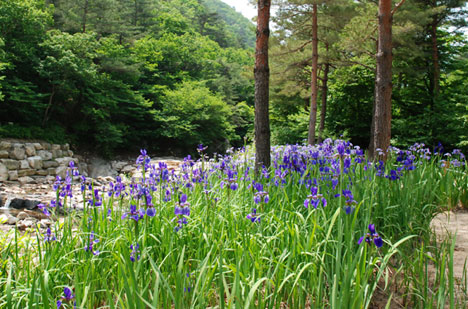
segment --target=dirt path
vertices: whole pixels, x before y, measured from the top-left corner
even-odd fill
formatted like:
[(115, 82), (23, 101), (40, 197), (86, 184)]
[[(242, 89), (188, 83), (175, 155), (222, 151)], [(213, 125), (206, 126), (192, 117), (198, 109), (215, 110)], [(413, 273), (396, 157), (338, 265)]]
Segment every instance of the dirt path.
[(443, 239), (448, 235), (456, 235), (456, 241), (454, 253), (454, 276), (461, 279), (468, 276), (467, 270), (465, 268), (465, 276), (463, 276), (464, 266), (468, 259), (468, 211), (457, 211), (455, 212), (447, 212), (437, 215), (432, 222), (432, 225), (439, 239)]

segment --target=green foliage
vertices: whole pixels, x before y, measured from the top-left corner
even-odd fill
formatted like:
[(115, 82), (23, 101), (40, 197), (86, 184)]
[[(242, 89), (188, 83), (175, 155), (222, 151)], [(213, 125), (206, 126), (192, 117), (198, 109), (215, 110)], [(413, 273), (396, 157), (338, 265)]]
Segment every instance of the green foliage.
[(0, 138), (14, 138), (31, 140), (32, 139), (38, 139), (45, 140), (51, 143), (65, 144), (66, 143), (74, 142), (73, 137), (67, 134), (62, 126), (57, 124), (52, 124), (45, 128), (35, 125), (22, 126), (14, 123), (9, 123), (0, 125)]
[(255, 45), (256, 36), (255, 38), (255, 25), (245, 17), (237, 13), (230, 7), (225, 3), (221, 1), (213, 0), (203, 0), (203, 4), (208, 8), (206, 9), (216, 12), (221, 19), (226, 23), (225, 27), (233, 34), (237, 35), (238, 46), (245, 48), (253, 48)]
[(162, 110), (156, 114), (156, 120), (162, 124), (159, 133), (162, 137), (172, 141), (176, 150), (179, 147), (192, 147), (193, 150), (200, 143), (207, 145), (221, 145), (217, 147), (221, 147), (232, 137), (233, 129), (230, 123), (231, 113), (231, 109), (223, 102), (221, 98), (211, 93), (208, 88), (197, 82), (183, 82), (174, 90), (167, 90), (164, 94)]
[(338, 69), (333, 72), (330, 77), (331, 81), (330, 92), (333, 94), (330, 99), (329, 110), (326, 120), (326, 125), (329, 131), (343, 134), (355, 144), (362, 145), (367, 145), (370, 137), (370, 128), (372, 116), (373, 94), (374, 77), (374, 72), (360, 66), (352, 66)]
[[(55, 139), (47, 130), (63, 127), (55, 133), (61, 137), (67, 136), (76, 146), (109, 156), (120, 150), (127, 151), (144, 147), (154, 151), (169, 152), (164, 145), (172, 143), (177, 151), (184, 152), (200, 142), (207, 144), (213, 143), (212, 148), (221, 150), (231, 144), (240, 145), (245, 134), (250, 134), (252, 122), (253, 86), (251, 52), (237, 48), (237, 34), (230, 31), (221, 16), (198, 1), (96, 0), (48, 0), (47, 5), (41, 0), (15, 1), (0, 1), (0, 43), (0, 99), (0, 121), (3, 136)], [(174, 120), (174, 129), (167, 128), (167, 120)], [(195, 94), (197, 102), (186, 99)], [(202, 127), (203, 133), (195, 132)], [(192, 112), (180, 112), (186, 109)]]
[[(148, 170), (142, 165), (143, 177), (125, 178), (106, 192), (85, 185), (82, 193), (80, 183), (56, 182), (57, 194), (69, 188), (74, 196), (84, 194), (82, 210), (66, 195), (60, 199), (67, 216), (59, 216), (57, 207), (44, 206), (51, 214), (51, 226), (48, 232), (35, 227), (21, 234), (16, 228), (0, 234), (0, 307), (19, 308), (39, 306), (47, 308), (55, 307), (57, 300), (63, 301), (63, 307), (92, 308), (99, 307), (122, 308), (207, 308), (211, 307), (242, 308), (276, 308), (282, 303), (294, 308), (373, 308), (382, 303), (373, 301), (401, 296), (406, 306), (413, 308), (433, 308), (436, 302), (438, 307), (466, 308), (466, 287), (453, 270), (454, 238), (442, 243), (434, 239), (430, 221), (451, 201), (456, 204), (468, 189), (467, 166), (442, 167), (439, 156), (424, 160), (421, 152), (414, 151), (415, 169), (408, 170), (392, 156), (383, 167), (383, 173), (402, 167), (399, 179), (391, 180), (384, 177), (360, 155), (352, 154), (341, 157), (335, 150), (344, 141), (330, 142), (319, 148), (296, 146), (276, 147), (272, 155), (277, 167), (257, 177), (253, 188), (254, 171), (251, 148), (209, 159), (204, 156), (195, 166), (189, 157), (177, 175), (162, 164)], [(332, 178), (323, 177), (327, 170), (335, 169), (349, 159), (350, 166)], [(71, 289), (73, 299), (64, 299), (64, 286)], [(394, 295), (396, 283), (403, 292)], [(97, 198), (102, 199), (99, 206), (93, 205)], [(179, 208), (184, 208), (184, 215), (177, 214)], [(315, 200), (320, 201), (316, 208), (311, 205)], [(428, 267), (433, 267), (435, 273), (429, 274)], [(318, 192), (310, 194), (312, 185)], [(322, 198), (328, 200), (325, 208)]]
[[(466, 36), (459, 27), (466, 25), (467, 10), (465, 1), (406, 1), (394, 14), (392, 28), (393, 51), (392, 144), (405, 147), (419, 141), (435, 147), (439, 141), (449, 149), (459, 147), (466, 151), (466, 92), (460, 88), (468, 86), (460, 74), (466, 70)], [(327, 114), (325, 120), (325, 126), (328, 136), (346, 135), (356, 144), (368, 145), (369, 141), (375, 82), (375, 57), (377, 33), (376, 3), (369, 1), (344, 1), (319, 2), (318, 23), (319, 55), (319, 76), (323, 79), (324, 63), (329, 63), (331, 69), (328, 81)], [(278, 0), (279, 12), (275, 19), (278, 29), (272, 42), (272, 133), (278, 141), (294, 143), (302, 138), (303, 130), (290, 130), (297, 127), (298, 110), (307, 105), (306, 101), (310, 98), (310, 78), (311, 48), (310, 17), (313, 1), (288, 1)], [(440, 71), (440, 91), (436, 92), (434, 58), (434, 37)], [(289, 125), (290, 120), (296, 125)]]

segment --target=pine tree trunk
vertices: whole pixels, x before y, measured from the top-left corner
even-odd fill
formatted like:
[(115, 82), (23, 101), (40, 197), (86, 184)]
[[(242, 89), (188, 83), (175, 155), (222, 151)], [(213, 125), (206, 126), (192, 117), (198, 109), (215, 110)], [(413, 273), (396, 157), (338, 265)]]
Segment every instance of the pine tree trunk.
[(313, 4), (312, 19), (312, 61), (311, 84), (311, 88), (310, 111), (309, 126), (308, 135), (308, 144), (313, 145), (315, 144), (315, 132), (317, 113), (317, 87), (318, 53), (317, 16), (317, 4), (315, 3)]
[(377, 149), (383, 150), (385, 154), (384, 160), (386, 157), (386, 151), (390, 145), (391, 131), (391, 106), (392, 84), (392, 23), (391, 0), (379, 0), (379, 24), (378, 47), (376, 72), (375, 95), (375, 107), (373, 117), (373, 132), (371, 132), (371, 142), (369, 148), (369, 156), (374, 159)]
[(136, 26), (137, 26), (138, 20), (138, 0), (134, 0), (134, 18), (133, 25)]
[(269, 75), (268, 52), (269, 28), (270, 8), (271, 0), (258, 0), (258, 11), (255, 65), (254, 73), (255, 77), (255, 133), (256, 155), (255, 169), (257, 173), (263, 166), (269, 167), (271, 159), (270, 150), (270, 137), (269, 114)]
[(428, 119), (429, 124), (429, 128), (430, 143), (433, 144), (436, 142), (435, 137), (434, 122), (436, 115), (436, 103), (438, 99), (440, 91), (440, 73), (439, 54), (437, 40), (437, 27), (438, 23), (437, 19), (437, 15), (435, 15), (431, 23), (430, 35), (431, 37), (432, 61), (432, 78), (430, 90), (432, 97), (430, 103), (430, 111)]
[(433, 72), (433, 98), (436, 99), (439, 94), (440, 90), (440, 71), (439, 56), (437, 40), (437, 18), (435, 15), (431, 24), (431, 34), (432, 50)]
[(326, 109), (327, 105), (328, 85), (328, 76), (330, 63), (325, 63), (324, 72), (322, 83), (322, 100), (320, 117), (319, 134), (318, 142), (321, 143), (323, 140), (323, 133), (325, 125)]
[(87, 0), (85, 0), (83, 9), (82, 26), (82, 32), (85, 33), (86, 33), (86, 27), (87, 21), (88, 9), (89, 1)]

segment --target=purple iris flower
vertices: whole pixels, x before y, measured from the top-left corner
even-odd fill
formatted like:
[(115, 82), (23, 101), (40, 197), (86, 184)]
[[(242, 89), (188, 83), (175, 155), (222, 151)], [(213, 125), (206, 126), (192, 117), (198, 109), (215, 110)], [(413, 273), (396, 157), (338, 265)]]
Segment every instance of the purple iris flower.
[(96, 189), (94, 190), (93, 199), (88, 199), (88, 203), (90, 206), (94, 206), (98, 207), (102, 205), (102, 198), (98, 189)]
[(258, 204), (262, 202), (266, 204), (269, 202), (269, 196), (268, 192), (264, 191), (263, 190), (263, 185), (260, 183), (254, 183), (253, 186), (255, 190), (257, 190), (258, 191), (254, 193), (254, 201), (257, 205)]
[(177, 232), (185, 225), (188, 224), (186, 217), (190, 216), (190, 204), (187, 200), (187, 196), (186, 194), (182, 194), (180, 198), (180, 202), (175, 207), (174, 214), (177, 216), (172, 220), (178, 219), (177, 222), (178, 225), (173, 229)]
[(154, 217), (156, 213), (156, 211), (154, 207), (148, 207), (146, 211), (146, 215), (150, 217)]
[(205, 151), (206, 149), (207, 151), (208, 146), (204, 146), (203, 144), (199, 144), (197, 148), (197, 151), (200, 153)]
[[(75, 297), (74, 293), (73, 295), (71, 289), (67, 287), (65, 287), (64, 290), (64, 296), (62, 296), (61, 300), (58, 300), (57, 303), (57, 309), (60, 309), (63, 303), (62, 301), (68, 302), (74, 299)], [(76, 308), (76, 303), (75, 301), (74, 308)]]
[(325, 207), (327, 205), (327, 201), (323, 196), (322, 194), (318, 194), (318, 188), (314, 186), (313, 186), (310, 188), (311, 194), (307, 196), (307, 197), (304, 201), (304, 207), (308, 209), (309, 205), (315, 208), (317, 208), (321, 202), (323, 207)]
[(130, 259), (133, 263), (134, 262), (140, 259), (140, 255), (139, 244), (137, 243), (135, 244), (130, 245), (130, 248), (132, 251), (130, 255)]
[(94, 245), (98, 243), (99, 243), (99, 239), (95, 239), (94, 232), (92, 231), (89, 237), (89, 242), (87, 246), (85, 246), (84, 250), (88, 252), (88, 251), (90, 252), (94, 255), (99, 255), (100, 251), (99, 250), (95, 250)]
[(364, 236), (363, 236), (359, 239), (358, 244), (360, 244), (364, 241), (370, 245), (372, 242), (376, 245), (375, 246), (379, 248), (383, 246), (383, 241), (381, 237), (380, 237), (378, 233), (376, 233), (375, 226), (374, 224), (369, 224), (368, 229), (369, 229), (369, 233), (368, 233)]
[(142, 219), (145, 213), (146, 212), (142, 209), (138, 209), (137, 211), (136, 205), (132, 204), (130, 206), (130, 212), (128, 212), (123, 215), (122, 214), (122, 219), (124, 219), (128, 218), (134, 220), (138, 222), (141, 218)]
[(258, 222), (259, 224), (261, 220), (261, 219), (262, 218), (257, 215), (257, 210), (254, 208), (253, 208), (251, 213), (246, 216), (247, 219), (251, 220), (252, 223)]
[(46, 235), (44, 237), (44, 241), (47, 242), (57, 241), (57, 239), (54, 234), (53, 235), (50, 228), (48, 228), (46, 232)]
[(41, 203), (36, 206), (47, 216), (50, 216), (51, 214), (48, 210), (46, 205), (45, 205)]

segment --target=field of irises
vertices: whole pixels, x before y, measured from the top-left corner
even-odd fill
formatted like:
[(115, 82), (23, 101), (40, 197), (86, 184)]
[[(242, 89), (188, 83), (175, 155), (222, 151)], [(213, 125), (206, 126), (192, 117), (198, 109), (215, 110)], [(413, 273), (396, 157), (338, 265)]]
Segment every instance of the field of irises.
[[(377, 308), (375, 294), (384, 295), (383, 307), (394, 302), (406, 307), (421, 308), (450, 306), (464, 308), (466, 299), (460, 296), (460, 290), (466, 292), (466, 278), (456, 278), (453, 273), (454, 241), (436, 242), (429, 223), (437, 213), (462, 205), (468, 208), (468, 183), (466, 159), (460, 151), (435, 153), (419, 143), (407, 150), (389, 149), (387, 161), (368, 161), (361, 149), (341, 140), (327, 140), (318, 146), (295, 145), (272, 147), (272, 167), (255, 174), (252, 151), (245, 148), (209, 158), (203, 145), (198, 147), (199, 159), (185, 158), (180, 172), (169, 171), (164, 163), (153, 165), (143, 149), (137, 160), (142, 174), (138, 179), (118, 179), (105, 187), (94, 187), (71, 163), (68, 178), (56, 180), (57, 199), (46, 205), (41, 205), (41, 210), (52, 218), (57, 218), (59, 213), (68, 213), (44, 233), (21, 234), (16, 231), (0, 237), (0, 308), (182, 308)], [(74, 210), (70, 205), (71, 196), (79, 194), (85, 197), (84, 210)]]

